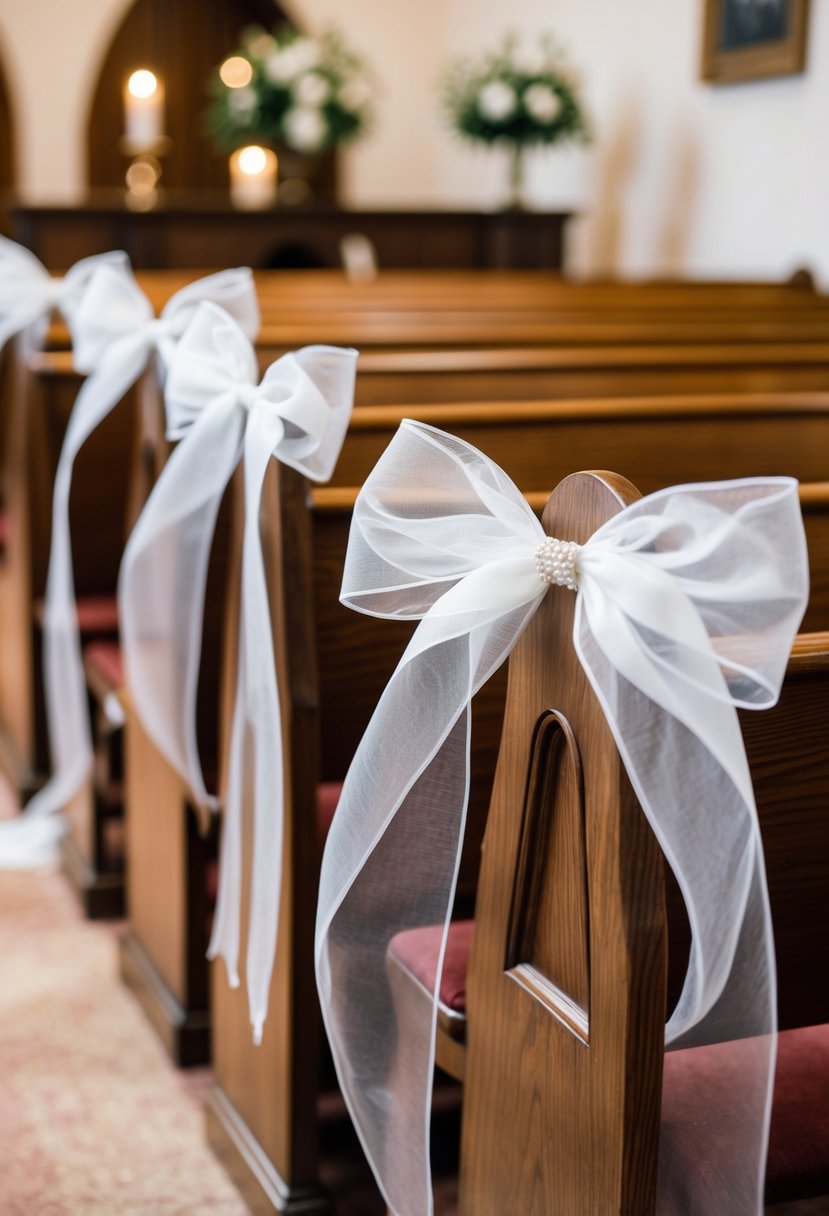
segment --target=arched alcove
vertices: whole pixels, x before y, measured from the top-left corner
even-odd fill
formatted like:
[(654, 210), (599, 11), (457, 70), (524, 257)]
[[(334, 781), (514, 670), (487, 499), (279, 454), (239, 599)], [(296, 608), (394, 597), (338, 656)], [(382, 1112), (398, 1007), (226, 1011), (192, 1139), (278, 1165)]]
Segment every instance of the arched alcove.
[[(135, 0), (119, 27), (105, 55), (92, 103), (88, 128), (89, 185), (93, 187), (122, 187), (128, 162), (118, 145), (124, 129), (123, 91), (125, 79), (138, 67), (151, 68), (163, 82), (165, 91), (165, 131), (171, 141), (170, 152), (163, 157), (163, 186), (172, 190), (226, 189), (228, 184), (227, 155), (217, 154), (203, 131), (203, 113), (208, 102), (207, 85), (212, 70), (238, 46), (240, 31), (249, 24), (259, 24), (269, 28), (291, 18), (272, 0)], [(334, 158), (324, 158), (327, 162), (320, 186), (325, 189), (334, 187)]]

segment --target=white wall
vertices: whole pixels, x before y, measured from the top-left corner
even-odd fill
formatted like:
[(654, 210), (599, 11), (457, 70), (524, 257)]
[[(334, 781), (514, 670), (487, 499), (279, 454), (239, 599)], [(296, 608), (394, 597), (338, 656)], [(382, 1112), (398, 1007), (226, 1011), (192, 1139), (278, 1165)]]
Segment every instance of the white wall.
[[(506, 165), (500, 153), (460, 144), (446, 128), (436, 97), (446, 59), (490, 47), (509, 28), (530, 33), (552, 28), (580, 73), (596, 137), (590, 150), (553, 150), (532, 156), (528, 194), (534, 205), (577, 208), (584, 216), (570, 228), (569, 266), (579, 272), (672, 273), (773, 277), (806, 263), (829, 286), (829, 0), (813, 0), (807, 73), (790, 79), (716, 88), (697, 80), (703, 0), (511, 0), (508, 8), (502, 0), (289, 0), (288, 8), (311, 30), (335, 23), (372, 64), (381, 88), (375, 130), (344, 157), (343, 199), (355, 205), (498, 207), (506, 193)], [(24, 194), (34, 201), (67, 200), (81, 195), (85, 174), (83, 133), (98, 63), (130, 0), (0, 0), (0, 43), (17, 118), (20, 179)]]

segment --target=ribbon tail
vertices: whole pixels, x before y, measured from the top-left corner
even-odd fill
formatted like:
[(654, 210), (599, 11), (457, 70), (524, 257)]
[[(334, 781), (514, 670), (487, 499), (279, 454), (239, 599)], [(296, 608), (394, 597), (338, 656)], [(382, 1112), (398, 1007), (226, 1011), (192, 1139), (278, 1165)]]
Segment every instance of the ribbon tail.
[[(687, 1147), (689, 1136), (717, 1176), (722, 1209), (737, 1216), (757, 1216), (761, 1212), (776, 1034), (776, 985), (773, 942), (760, 832), (750, 784), (739, 779), (746, 762), (735, 709), (729, 702), (697, 695), (664, 668), (656, 668), (628, 622), (586, 584), (577, 609), (573, 638), (582, 664), (604, 710), (635, 792), (675, 874), (684, 897), (692, 934), (691, 956), (682, 993), (669, 1022), (665, 1038), (673, 1049), (727, 1043), (722, 1062), (734, 1076), (726, 1102), (713, 1093), (704, 1125), (689, 1127), (680, 1108), (672, 1109), (672, 1086), (665, 1089), (658, 1208), (660, 1216), (680, 1209), (689, 1216), (710, 1216), (710, 1212), (682, 1190), (687, 1184)], [(706, 743), (714, 722), (720, 737), (716, 756)], [(711, 671), (720, 679), (714, 652)]]
[[(238, 666), (228, 777), (227, 803), (229, 818), (224, 827), (220, 871), (220, 910), (210, 948), (211, 957), (224, 956), (232, 978), (238, 953), (241, 891), (241, 809), (249, 795), (251, 802), (251, 886), (246, 963), (246, 980), (254, 1040), (260, 1043), (268, 1006), (270, 983), (277, 943), (281, 887), (284, 826), (284, 797), (282, 729), (267, 581), (259, 529), (259, 514), (263, 484), (271, 454), (282, 433), (282, 422), (254, 413), (248, 421), (244, 461), (245, 505)], [(252, 761), (252, 784), (248, 785), (248, 755)]]
[[(500, 665), (537, 607), (539, 596), (484, 619), (469, 607), (479, 623), (460, 633), (457, 620), (423, 619), (381, 698), (349, 770), (323, 855), (315, 949), (318, 986), (323, 1014), (341, 1087), (376, 1179), (390, 1208), (399, 1216), (420, 1216), (432, 1210), (428, 1139), (437, 1004), (427, 996), (417, 1008), (395, 999), (395, 974), (387, 956), (390, 942), (398, 932), (422, 926), (444, 925), (444, 939), (453, 901), (464, 829), (469, 783), (469, 705), (474, 692)], [(432, 991), (439, 990), (442, 945)]]
[[(123, 397), (142, 372), (148, 353), (143, 340), (121, 344), (82, 386), (72, 410), (58, 464), (54, 486), (51, 547), (45, 599), (43, 630), (43, 662), (46, 706), (54, 775), (26, 806), (23, 813), (26, 823), (59, 814), (81, 789), (91, 770), (93, 756), (75, 598), (69, 518), (69, 501), (74, 460), (86, 440)], [(61, 829), (47, 830), (39, 824), (28, 828), (21, 823), (17, 828), (12, 853), (18, 866), (25, 853), (26, 832), (31, 832), (32, 864), (36, 864), (51, 851), (54, 856)], [(5, 850), (0, 839), (0, 869), (5, 865)]]
[(119, 610), (127, 685), (132, 702), (150, 738), (186, 782), (198, 804), (215, 809), (215, 799), (206, 791), (196, 739), (196, 709), (203, 626), (203, 613), (211, 547), (222, 496), (240, 457), (242, 420), (230, 397), (224, 396), (204, 411), (183, 442), (173, 451), (147, 501), (125, 549), (119, 580)]
[(228, 761), (227, 789), (224, 800), (222, 819), (219, 881), (216, 906), (207, 957), (212, 960), (220, 957), (224, 958), (229, 985), (235, 989), (240, 983), (238, 966), (241, 928), (242, 851), (244, 758), (245, 752), (245, 720), (243, 710), (243, 697), (239, 684), (245, 678), (241, 661), (237, 668), (237, 686), (232, 719)]

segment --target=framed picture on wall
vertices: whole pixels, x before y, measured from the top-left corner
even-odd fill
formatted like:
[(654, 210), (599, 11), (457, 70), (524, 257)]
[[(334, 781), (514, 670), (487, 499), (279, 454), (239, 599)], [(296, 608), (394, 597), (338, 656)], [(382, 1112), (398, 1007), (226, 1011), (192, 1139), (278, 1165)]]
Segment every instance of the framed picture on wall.
[(703, 43), (702, 78), (717, 83), (729, 83), (803, 72), (805, 59), (808, 0), (704, 0), (705, 9)]

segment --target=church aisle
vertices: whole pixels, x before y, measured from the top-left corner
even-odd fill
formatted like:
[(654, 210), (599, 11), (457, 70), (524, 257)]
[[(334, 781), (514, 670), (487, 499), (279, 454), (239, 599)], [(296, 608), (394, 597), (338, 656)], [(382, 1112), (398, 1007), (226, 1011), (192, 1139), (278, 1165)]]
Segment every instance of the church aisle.
[(34, 873), (0, 873), (0, 1143), (0, 1211), (5, 1216), (111, 1216), (115, 1213), (145, 1213), (149, 1216), (247, 1216), (248, 1209), (204, 1142), (202, 1099), (210, 1078), (206, 1070), (184, 1074), (173, 1070), (136, 1004), (117, 976), (115, 929), (84, 921), (60, 873), (42, 870)]

